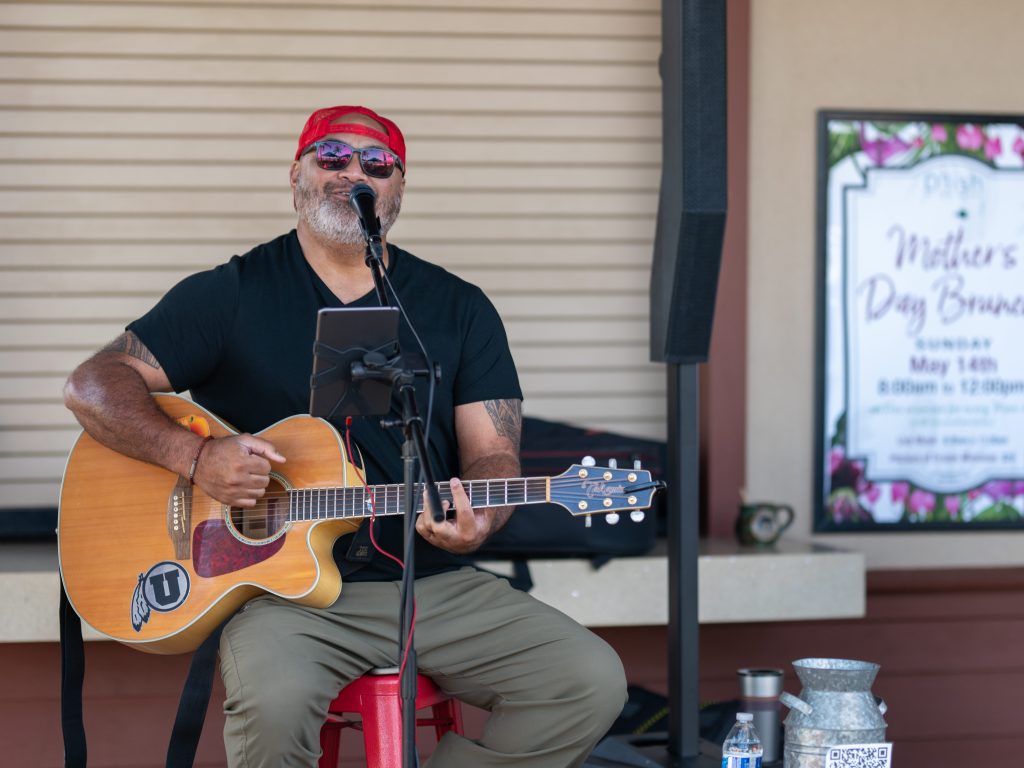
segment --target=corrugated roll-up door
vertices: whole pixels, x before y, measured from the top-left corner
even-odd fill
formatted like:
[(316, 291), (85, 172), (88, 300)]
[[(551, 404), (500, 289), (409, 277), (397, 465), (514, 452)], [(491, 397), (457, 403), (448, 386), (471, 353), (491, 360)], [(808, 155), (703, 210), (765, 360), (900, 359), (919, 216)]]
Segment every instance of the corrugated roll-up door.
[(341, 103), (367, 104), (396, 119), (408, 136), (409, 172), (405, 205), (391, 240), (477, 283), (491, 296), (506, 322), (527, 397), (526, 414), (645, 436), (664, 436), (663, 367), (648, 362), (648, 284), (660, 169), (659, 3), (654, 0), (570, 0), (492, 3), (481, 0), (374, 2), (142, 2), (44, 2), (0, 4), (0, 508), (55, 504), (67, 452), (79, 429), (60, 399), (63, 380), (76, 364), (108, 341), (182, 276), (239, 254), (295, 225), (286, 175), (298, 132), (311, 109)]

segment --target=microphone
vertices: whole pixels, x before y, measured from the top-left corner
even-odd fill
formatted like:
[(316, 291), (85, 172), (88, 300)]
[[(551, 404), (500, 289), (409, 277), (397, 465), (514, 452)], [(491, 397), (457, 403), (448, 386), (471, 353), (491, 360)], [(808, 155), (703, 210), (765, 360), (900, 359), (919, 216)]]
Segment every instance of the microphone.
[(379, 241), (381, 236), (380, 229), (380, 222), (375, 212), (375, 206), (376, 192), (368, 185), (364, 183), (357, 183), (349, 190), (349, 201), (357, 214), (364, 236), (368, 242)]

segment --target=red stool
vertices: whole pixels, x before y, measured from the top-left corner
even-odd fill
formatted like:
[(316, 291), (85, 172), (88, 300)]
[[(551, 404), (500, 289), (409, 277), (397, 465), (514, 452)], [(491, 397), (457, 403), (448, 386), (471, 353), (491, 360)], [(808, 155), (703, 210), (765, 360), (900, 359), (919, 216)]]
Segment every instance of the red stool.
[[(402, 735), (400, 679), (397, 666), (373, 670), (346, 686), (329, 706), (327, 719), (321, 731), (320, 739), (322, 754), (318, 764), (319, 768), (337, 768), (339, 756), (340, 729), (347, 727), (362, 728), (367, 764), (367, 768), (402, 768)], [(463, 731), (461, 708), (458, 701), (449, 697), (426, 675), (417, 674), (416, 711), (431, 706), (432, 716), (415, 720), (418, 726), (434, 726), (438, 739), (449, 730), (461, 735)], [(340, 716), (345, 713), (359, 713), (362, 718), (361, 723), (347, 720)]]

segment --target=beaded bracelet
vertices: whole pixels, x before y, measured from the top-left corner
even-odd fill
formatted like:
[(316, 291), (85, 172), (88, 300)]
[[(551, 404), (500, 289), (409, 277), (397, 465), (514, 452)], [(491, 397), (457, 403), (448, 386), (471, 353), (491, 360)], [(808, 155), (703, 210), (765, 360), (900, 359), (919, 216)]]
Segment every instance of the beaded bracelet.
[(189, 471), (188, 478), (190, 485), (194, 485), (194, 478), (198, 465), (199, 460), (202, 453), (208, 442), (214, 438), (211, 436), (205, 436), (198, 448), (195, 454)]

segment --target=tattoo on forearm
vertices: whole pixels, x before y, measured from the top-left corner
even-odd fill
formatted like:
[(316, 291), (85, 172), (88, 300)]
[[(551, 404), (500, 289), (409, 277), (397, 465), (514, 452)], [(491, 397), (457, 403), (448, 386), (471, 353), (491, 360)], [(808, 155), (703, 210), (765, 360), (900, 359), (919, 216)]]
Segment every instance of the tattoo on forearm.
[(520, 447), (520, 443), (522, 423), (521, 406), (521, 400), (490, 400), (483, 403), (499, 436), (508, 438), (513, 444), (517, 452)]
[(159, 362), (148, 349), (134, 333), (129, 331), (122, 334), (102, 349), (102, 351), (111, 351), (124, 353), (141, 361), (154, 368), (160, 368)]

